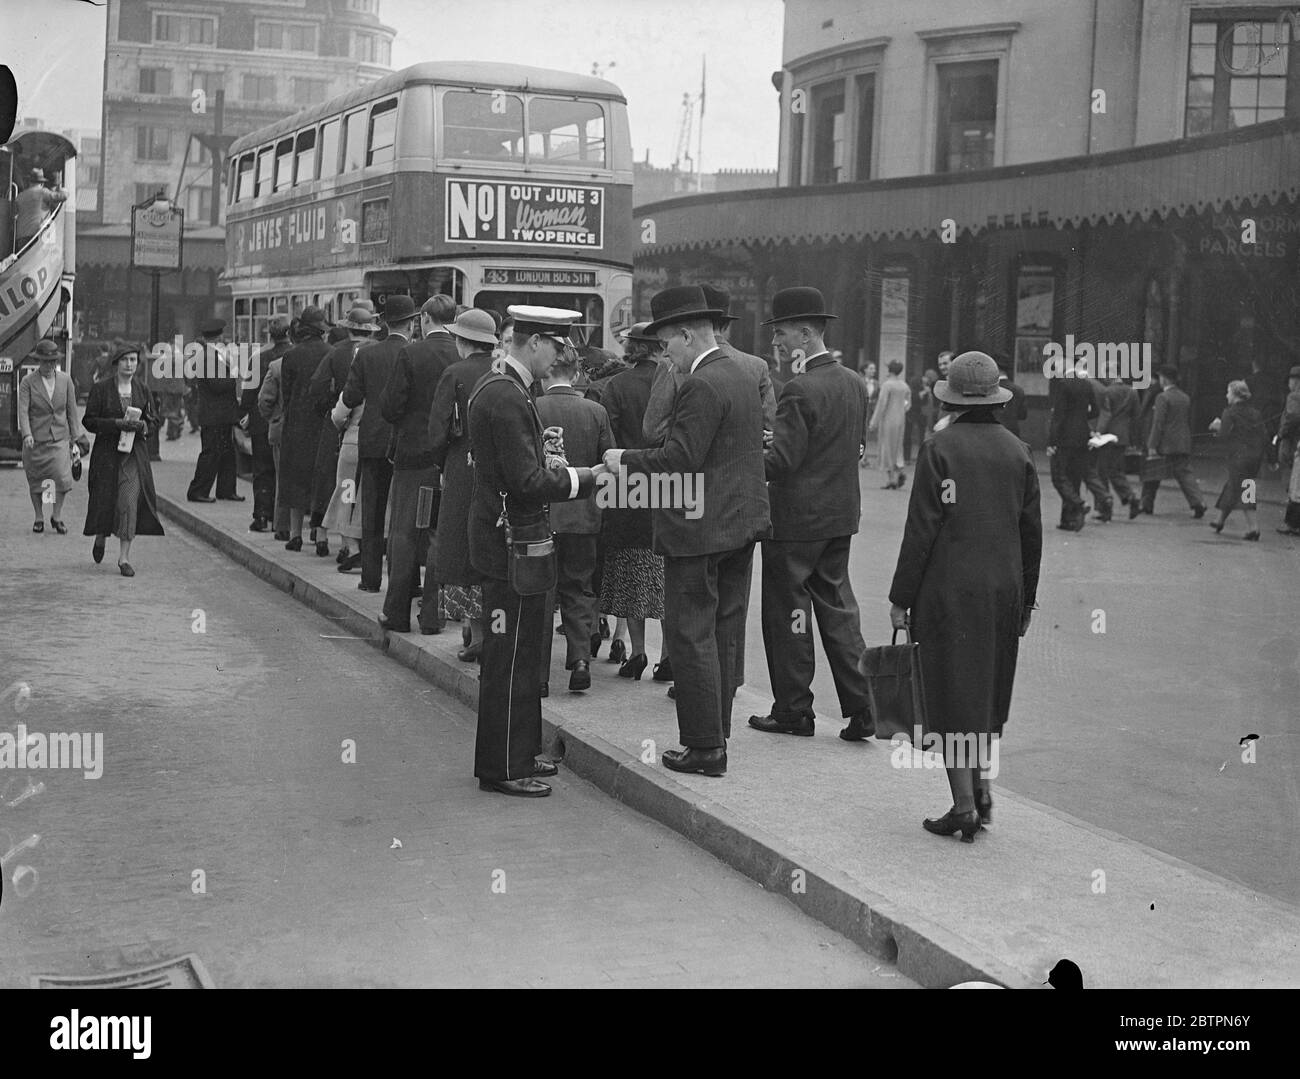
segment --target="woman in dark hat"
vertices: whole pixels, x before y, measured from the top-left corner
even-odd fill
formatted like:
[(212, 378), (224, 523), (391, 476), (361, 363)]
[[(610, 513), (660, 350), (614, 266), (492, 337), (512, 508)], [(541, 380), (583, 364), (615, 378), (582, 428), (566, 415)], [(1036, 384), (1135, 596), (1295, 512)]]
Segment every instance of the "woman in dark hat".
[(1038, 477), (1027, 447), (998, 421), (995, 411), (1013, 395), (1000, 384), (997, 364), (985, 353), (966, 352), (951, 362), (947, 379), (937, 382), (933, 390), (948, 420), (919, 450), (904, 535), (890, 592), (892, 625), (897, 629), (909, 627), (919, 652), (926, 717), (924, 747), (941, 741), (954, 805), (943, 817), (923, 821), (925, 829), (940, 836), (960, 833), (967, 842), (992, 816), (991, 776), (983, 769), (993, 758), (993, 739), (1000, 738), (1010, 707), (1020, 637), (1027, 631), (1036, 599), (1042, 541)]
[(27, 359), (37, 360), (37, 369), (22, 378), (18, 390), (18, 423), (22, 440), (22, 459), (35, 516), (32, 532), (44, 533), (44, 506), (47, 500), (51, 503), (50, 526), (56, 534), (66, 534), (67, 529), (62, 520), (62, 508), (66, 495), (73, 487), (72, 461), (73, 447), (77, 443), (79, 454), (89, 453), (89, 442), (77, 416), (76, 391), (69, 375), (59, 370), (57, 364), (61, 354), (57, 343), (42, 339)]
[(1260, 535), (1255, 514), (1255, 499), (1243, 499), (1247, 481), (1257, 479), (1267, 448), (1267, 438), (1264, 421), (1258, 410), (1251, 405), (1251, 391), (1245, 381), (1237, 380), (1229, 383), (1227, 390), (1227, 407), (1222, 416), (1211, 423), (1210, 429), (1227, 448), (1228, 476), (1216, 503), (1219, 519), (1210, 526), (1220, 534), (1232, 510), (1240, 508), (1246, 521), (1247, 531), (1243, 538), (1249, 541), (1259, 541)]
[(316, 459), (322, 431), (322, 421), (313, 404), (310, 389), (313, 376), (329, 349), (323, 339), (329, 328), (323, 311), (319, 307), (309, 306), (302, 311), (297, 321), (296, 343), (282, 358), (280, 387), (284, 405), (280, 470), (277, 476), (278, 489), (282, 492), (281, 501), (288, 509), (290, 538), (286, 544), (286, 550), (301, 551), (303, 544), (303, 519), (309, 518), (314, 508)]
[[(117, 535), (120, 545), (118, 563), (122, 576), (133, 577), (135, 572), (128, 558), (135, 535), (164, 535), (157, 512), (155, 491), (146, 441), (150, 428), (157, 429), (160, 421), (154, 411), (151, 396), (134, 377), (139, 366), (140, 350), (132, 345), (118, 348), (110, 359), (115, 376), (95, 384), (90, 391), (83, 420), (85, 428), (96, 435), (91, 455), (88, 481), (89, 505), (83, 534), (96, 537), (91, 555), (96, 563), (102, 562), (107, 535)], [(135, 432), (132, 447), (126, 451), (119, 450), (119, 440), (124, 432)], [(127, 419), (127, 408), (137, 408), (139, 418)]]

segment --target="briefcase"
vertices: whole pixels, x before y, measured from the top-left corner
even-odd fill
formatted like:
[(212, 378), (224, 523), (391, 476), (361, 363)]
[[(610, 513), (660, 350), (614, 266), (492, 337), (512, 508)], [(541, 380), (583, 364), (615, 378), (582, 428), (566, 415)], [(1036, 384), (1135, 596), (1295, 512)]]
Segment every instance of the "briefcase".
[(890, 741), (900, 734), (910, 742), (914, 737), (914, 728), (926, 729), (926, 725), (919, 645), (911, 640), (910, 632), (904, 630), (906, 644), (898, 645), (896, 628), (889, 645), (867, 648), (861, 665), (867, 682), (869, 703), (877, 738)]
[(1144, 458), (1141, 464), (1140, 479), (1142, 483), (1162, 481), (1171, 478), (1171, 473), (1168, 458), (1161, 456)]

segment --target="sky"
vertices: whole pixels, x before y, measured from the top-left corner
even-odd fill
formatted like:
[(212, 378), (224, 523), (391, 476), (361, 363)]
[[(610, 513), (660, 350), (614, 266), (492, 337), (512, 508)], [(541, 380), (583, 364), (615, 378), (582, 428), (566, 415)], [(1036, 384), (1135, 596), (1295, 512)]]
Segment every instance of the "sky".
[[(491, 60), (523, 63), (590, 74), (595, 63), (627, 96), (635, 159), (662, 166), (671, 164), (675, 156), (683, 93), (700, 93), (702, 57), (708, 71), (702, 168), (775, 168), (778, 136), (776, 97), (770, 75), (780, 67), (783, 0), (548, 0), (542, 5), (523, 0), (475, 0), (460, 4), (415, 0), (380, 0), (380, 18), (397, 30), (392, 63), (397, 69), (424, 60)], [(19, 116), (37, 116), (52, 129), (97, 129), (100, 125), (106, 8), (97, 0), (0, 0), (0, 60), (13, 70), (19, 86)], [(690, 153), (696, 154), (696, 135), (692, 136)]]

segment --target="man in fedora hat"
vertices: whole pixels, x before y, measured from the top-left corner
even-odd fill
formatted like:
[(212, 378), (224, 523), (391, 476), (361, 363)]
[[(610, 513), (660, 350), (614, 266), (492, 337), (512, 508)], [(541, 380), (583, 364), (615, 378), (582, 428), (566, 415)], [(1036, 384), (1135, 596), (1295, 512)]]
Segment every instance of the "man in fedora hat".
[(763, 540), (762, 593), (762, 628), (773, 699), (769, 715), (751, 717), (748, 725), (763, 732), (813, 736), (815, 723), (811, 685), (816, 664), (811, 625), (814, 614), (836, 687), (842, 715), (850, 722), (841, 735), (845, 740), (864, 741), (875, 731), (869, 713), (866, 679), (858, 663), (865, 650), (858, 607), (849, 578), (850, 544), (859, 527), (860, 497), (857, 462), (862, 454), (868, 404), (865, 382), (832, 357), (823, 343), (827, 322), (837, 317), (825, 311), (823, 296), (816, 288), (797, 287), (777, 291), (772, 302), (773, 343), (778, 352), (791, 357), (794, 377), (782, 387), (772, 444), (764, 455), (772, 522), (772, 536)]
[[(210, 503), (218, 500), (245, 501), (236, 491), (236, 459), (231, 427), (239, 421), (238, 381), (227, 368), (221, 349), (225, 322), (213, 317), (199, 327), (204, 343), (204, 377), (195, 380), (196, 421), (200, 429), (201, 450), (187, 494), (188, 501)], [(215, 481), (216, 499), (209, 495)]]
[(753, 376), (737, 360), (719, 348), (712, 327), (723, 311), (709, 305), (699, 286), (678, 286), (658, 292), (650, 301), (654, 321), (646, 328), (664, 343), (665, 353), (683, 377), (664, 446), (657, 448), (607, 451), (604, 464), (612, 471), (625, 466), (630, 473), (699, 476), (703, 495), (688, 517), (688, 506), (661, 506), (654, 508), (654, 547), (665, 559), (665, 633), (676, 685), (675, 699), (682, 751), (666, 751), (662, 763), (671, 770), (716, 776), (725, 775), (732, 703), (740, 664), (736, 652), (741, 645), (755, 541), (771, 527), (764, 471), (762, 405)]
[[(1176, 480), (1196, 520), (1203, 517), (1206, 509), (1191, 463), (1192, 438), (1190, 424), (1191, 403), (1189, 396), (1178, 386), (1179, 370), (1171, 365), (1164, 365), (1158, 371), (1161, 392), (1155, 401), (1151, 426), (1147, 439), (1147, 459), (1162, 458), (1165, 472)], [(1156, 478), (1143, 481), (1140, 511), (1153, 515), (1155, 500), (1162, 480), (1157, 474)], [(1135, 515), (1130, 502), (1130, 514)]]
[(362, 591), (379, 592), (381, 583), (383, 559), (386, 548), (384, 528), (393, 469), (389, 456), (393, 427), (383, 416), (380, 398), (394, 370), (397, 355), (410, 340), (415, 306), (410, 296), (394, 292), (386, 297), (382, 317), (388, 332), (384, 340), (366, 344), (357, 351), (342, 393), (343, 405), (351, 410), (366, 401), (359, 428), (358, 449), (362, 478), (362, 502), (361, 579), (357, 587)]
[(1284, 442), (1290, 447), (1292, 458), (1291, 470), (1288, 488), (1288, 498), (1283, 525), (1276, 530), (1281, 534), (1300, 535), (1300, 454), (1297, 450), (1297, 445), (1300, 441), (1300, 365), (1290, 367), (1288, 382), (1288, 393), (1283, 412), (1280, 419), (1277, 438), (1280, 445)]
[(547, 593), (522, 595), (511, 586), (505, 522), (519, 538), (547, 533), (546, 504), (584, 497), (592, 491), (599, 468), (546, 467), (541, 422), (530, 389), (569, 348), (570, 327), (582, 316), (576, 311), (530, 306), (511, 306), (515, 326), (497, 372), (481, 378), (468, 403), (468, 426), (475, 478), (469, 517), (469, 545), (473, 567), (483, 576), (482, 604), (488, 632), (482, 648), (475, 767), (481, 789), (520, 797), (545, 797), (552, 789), (538, 778), (557, 774), (555, 764), (536, 760), (541, 747), (541, 662), (546, 636)]
[(381, 416), (394, 427), (393, 476), (391, 486), (389, 580), (380, 627), (397, 632), (409, 631), (411, 596), (421, 595), (419, 622), (422, 634), (441, 632), (436, 575), (426, 569), (422, 587), (420, 567), (426, 563), (432, 519), (424, 528), (417, 527), (417, 512), (421, 488), (437, 491), (440, 477), (427, 427), (434, 394), (444, 370), (460, 358), (454, 341), (446, 326), (454, 321), (457, 306), (452, 296), (438, 294), (425, 301), (420, 314), (422, 339), (406, 343), (397, 353), (392, 374), (381, 397)]

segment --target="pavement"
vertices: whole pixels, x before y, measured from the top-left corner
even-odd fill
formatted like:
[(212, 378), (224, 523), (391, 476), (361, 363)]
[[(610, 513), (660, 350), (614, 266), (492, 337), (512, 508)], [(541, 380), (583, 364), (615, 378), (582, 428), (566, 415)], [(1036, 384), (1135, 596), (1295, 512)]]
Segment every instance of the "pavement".
[(333, 620), (294, 603), (170, 521), (166, 538), (138, 538), (130, 581), (116, 571), (116, 541), (101, 566), (91, 562), (83, 482), (64, 509), (69, 535), (33, 535), (22, 470), (0, 469), (0, 532), (7, 572), (0, 576), (0, 733), (97, 732), (103, 739), (97, 779), (74, 769), (0, 770), (0, 857), (7, 861), (0, 913), (0, 988), (25, 987), (33, 974), (98, 974), (194, 953), (216, 987), (655, 987), (917, 988), (917, 983), (663, 826), (619, 805), (563, 765), (551, 798), (535, 803), (482, 793), (471, 775), (474, 710), (393, 662)]
[[(1272, 532), (1280, 517), (1260, 484), (1264, 542), (1249, 545), (1194, 523), (1174, 488), (1162, 490), (1156, 517), (1089, 526), (1079, 535), (1055, 532), (1056, 495), (1044, 493), (1045, 549), (1041, 609), (1025, 640), (996, 793), (996, 822), (968, 845), (927, 835), (918, 824), (950, 805), (943, 771), (885, 743), (843, 744), (824, 662), (813, 685), (823, 710), (816, 739), (791, 739), (752, 732), (743, 719), (770, 707), (757, 620), (757, 565), (747, 644), (747, 683), (737, 695), (728, 775), (720, 780), (667, 774), (657, 755), (677, 744), (674, 712), (658, 684), (617, 680), (612, 664), (594, 663), (592, 692), (568, 695), (558, 668), (544, 710), (547, 732), (566, 767), (629, 806), (665, 824), (924, 986), (943, 986), (974, 978), (1013, 987), (1038, 986), (1058, 959), (1071, 958), (1083, 969), (1085, 987), (1255, 987), (1300, 985), (1300, 842), (1297, 837), (1300, 650), (1292, 627), (1297, 544)], [(165, 516), (353, 634), (471, 707), (477, 699), (476, 669), (455, 660), (460, 634), (382, 636), (376, 624), (383, 596), (357, 592), (355, 576), (338, 575), (331, 559), (287, 552), (267, 534), (248, 534), (248, 504), (191, 505), (182, 500), (191, 465), (171, 459), (154, 466)], [(907, 493), (877, 491), (878, 473), (863, 470), (864, 516), (851, 567), (868, 645), (886, 639), (888, 586), (902, 528)], [(1258, 734), (1256, 761), (1244, 760), (1238, 741), (1247, 731)], [(195, 438), (163, 450), (192, 458)]]

